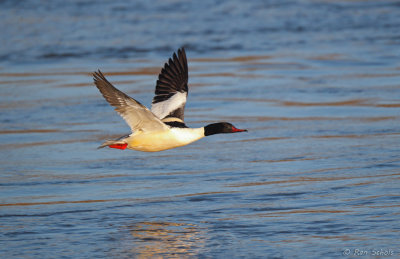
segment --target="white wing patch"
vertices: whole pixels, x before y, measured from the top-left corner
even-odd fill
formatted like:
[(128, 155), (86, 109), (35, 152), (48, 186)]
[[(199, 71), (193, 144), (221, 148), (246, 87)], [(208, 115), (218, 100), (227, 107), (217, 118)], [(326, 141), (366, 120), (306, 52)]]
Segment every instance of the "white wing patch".
[(172, 112), (186, 104), (186, 99), (187, 93), (177, 92), (168, 99), (164, 101), (152, 104), (152, 106), (151, 111), (160, 119), (162, 119), (169, 115)]

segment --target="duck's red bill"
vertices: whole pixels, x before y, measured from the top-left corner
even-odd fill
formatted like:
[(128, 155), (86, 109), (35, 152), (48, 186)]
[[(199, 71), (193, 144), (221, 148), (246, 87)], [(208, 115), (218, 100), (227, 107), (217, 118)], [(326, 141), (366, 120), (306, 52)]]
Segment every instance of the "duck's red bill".
[(245, 129), (241, 129), (235, 128), (233, 125), (232, 127), (232, 132), (247, 132), (247, 130)]

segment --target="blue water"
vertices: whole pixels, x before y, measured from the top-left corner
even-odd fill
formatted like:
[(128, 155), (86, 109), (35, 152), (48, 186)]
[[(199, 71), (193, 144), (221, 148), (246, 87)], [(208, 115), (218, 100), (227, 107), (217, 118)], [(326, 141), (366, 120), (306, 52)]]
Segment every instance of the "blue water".
[[(400, 1), (333, 1), (323, 0), (275, 1), (133, 1), (64, 1), (38, 2), (29, 0), (0, 2), (0, 146), (0, 258), (357, 258), (362, 257), (395, 258), (400, 256), (400, 138)], [(128, 150), (96, 149), (103, 140), (129, 133), (129, 128), (104, 100), (92, 82), (91, 73), (100, 68), (113, 84), (144, 104), (150, 106), (158, 73), (171, 54), (184, 45), (189, 61), (190, 90), (185, 115), (186, 124), (195, 128), (219, 121), (229, 121), (239, 128), (248, 128), (248, 133), (211, 136), (184, 147), (157, 153), (144, 153)]]

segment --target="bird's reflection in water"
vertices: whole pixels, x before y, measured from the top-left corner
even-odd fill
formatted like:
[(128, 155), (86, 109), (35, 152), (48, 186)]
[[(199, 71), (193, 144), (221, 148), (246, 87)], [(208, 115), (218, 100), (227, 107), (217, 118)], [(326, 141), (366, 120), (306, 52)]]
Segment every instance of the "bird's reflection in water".
[(137, 258), (158, 258), (158, 257), (179, 258), (197, 255), (200, 249), (203, 248), (205, 240), (205, 230), (195, 225), (190, 224), (167, 222), (140, 222), (130, 227), (130, 232), (134, 239), (136, 247), (131, 250)]

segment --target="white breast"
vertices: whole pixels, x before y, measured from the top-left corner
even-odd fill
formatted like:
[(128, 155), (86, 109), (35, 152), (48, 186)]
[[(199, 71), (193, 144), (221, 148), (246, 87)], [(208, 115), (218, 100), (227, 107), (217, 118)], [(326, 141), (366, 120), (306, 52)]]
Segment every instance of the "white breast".
[(200, 139), (205, 136), (204, 133), (204, 128), (171, 128), (171, 133), (175, 136), (176, 140), (183, 144), (184, 145), (188, 144)]

